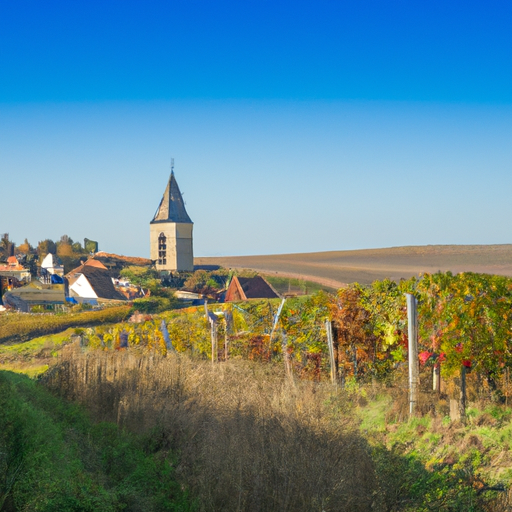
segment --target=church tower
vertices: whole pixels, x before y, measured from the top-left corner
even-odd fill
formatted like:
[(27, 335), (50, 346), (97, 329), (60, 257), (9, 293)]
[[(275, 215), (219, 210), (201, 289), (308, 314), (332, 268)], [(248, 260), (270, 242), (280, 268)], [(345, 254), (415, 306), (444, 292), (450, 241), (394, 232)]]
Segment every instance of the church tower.
[(193, 271), (193, 248), (192, 237), (193, 223), (187, 213), (182, 196), (177, 183), (172, 164), (170, 177), (162, 199), (154, 217), (150, 224), (150, 256), (156, 263), (157, 270), (168, 271)]

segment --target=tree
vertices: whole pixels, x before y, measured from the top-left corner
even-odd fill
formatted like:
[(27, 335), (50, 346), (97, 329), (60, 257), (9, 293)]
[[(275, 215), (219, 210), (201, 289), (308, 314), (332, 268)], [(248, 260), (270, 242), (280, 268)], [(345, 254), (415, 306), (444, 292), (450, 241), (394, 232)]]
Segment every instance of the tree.
[(16, 253), (19, 254), (28, 254), (26, 255), (33, 253), (34, 249), (33, 248), (25, 237), (24, 243), (16, 247)]
[(159, 275), (157, 271), (148, 267), (128, 266), (120, 271), (120, 275), (125, 278), (129, 280), (132, 284), (136, 286), (140, 286), (144, 288), (148, 288), (153, 285), (158, 279)]
[(84, 250), (88, 253), (94, 253), (98, 252), (98, 242), (85, 238), (84, 241)]
[(55, 254), (56, 254), (57, 250), (57, 247), (55, 243), (51, 239), (48, 239), (38, 242), (37, 253), (40, 261), (42, 261), (46, 255), (50, 253)]
[(4, 260), (6, 260), (6, 259), (14, 254), (14, 244), (9, 238), (9, 234), (5, 233), (0, 240), (0, 258)]
[(73, 246), (67, 243), (61, 242), (57, 244), (57, 255), (61, 258), (66, 258), (64, 257), (70, 258), (74, 256), (73, 251)]
[(59, 242), (57, 242), (57, 245), (61, 244), (70, 245), (70, 246), (73, 245), (74, 242), (73, 241), (68, 235), (64, 234), (65, 235), (62, 235)]
[(83, 248), (80, 242), (74, 242), (72, 245), (72, 249), (75, 254), (85, 254), (86, 252)]

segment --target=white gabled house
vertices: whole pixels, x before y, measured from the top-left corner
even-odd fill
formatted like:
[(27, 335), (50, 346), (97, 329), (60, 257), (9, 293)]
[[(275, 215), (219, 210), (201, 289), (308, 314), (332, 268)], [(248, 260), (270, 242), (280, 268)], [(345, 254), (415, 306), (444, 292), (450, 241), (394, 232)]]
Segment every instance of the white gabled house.
[(111, 277), (108, 270), (99, 262), (91, 259), (72, 271), (66, 276), (68, 281), (69, 291), (69, 296), (80, 302), (85, 302), (95, 304), (103, 302), (122, 301), (126, 301), (126, 297), (119, 293), (115, 288)]
[(41, 264), (41, 268), (44, 274), (45, 273), (53, 275), (55, 274), (60, 276), (64, 276), (64, 267), (61, 262), (59, 258), (54, 254), (48, 253), (43, 260)]

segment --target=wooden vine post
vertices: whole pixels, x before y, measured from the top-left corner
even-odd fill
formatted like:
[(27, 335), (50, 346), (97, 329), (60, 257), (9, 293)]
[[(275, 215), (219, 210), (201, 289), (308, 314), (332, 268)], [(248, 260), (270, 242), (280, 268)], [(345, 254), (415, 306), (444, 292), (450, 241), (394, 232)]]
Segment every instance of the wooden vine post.
[(214, 364), (219, 361), (218, 360), (218, 355), (217, 334), (217, 324), (215, 320), (211, 318), (209, 320), (211, 328), (211, 335), (212, 357), (212, 364)]
[(328, 318), (325, 322), (325, 324), (329, 353), (330, 366), (331, 382), (336, 385), (336, 368), (334, 350), (332, 323)]
[(206, 319), (210, 325), (211, 343), (211, 352), (212, 364), (215, 364), (218, 360), (217, 332), (217, 323), (216, 316), (208, 311), (208, 306), (206, 298), (204, 303)]
[(224, 359), (227, 361), (229, 357), (229, 339), (227, 323), (226, 321), (225, 331), (224, 342)]
[(434, 362), (433, 371), (433, 391), (437, 392), (438, 393), (440, 392), (441, 382), (440, 367), (440, 363), (438, 360), (435, 364)]
[[(292, 372), (290, 356), (288, 352), (288, 346), (286, 333), (282, 330), (281, 334), (282, 338), (281, 343), (281, 350), (282, 352), (286, 375), (291, 378)], [(280, 316), (286, 300), (287, 299), (283, 298), (280, 304), (277, 312), (274, 318), (273, 324), (269, 339), (269, 344), (272, 348), (272, 340), (278, 324)]]
[(224, 336), (224, 360), (228, 361), (229, 355), (229, 335), (231, 331), (232, 333), (233, 327), (233, 316), (231, 311), (225, 308), (224, 313), (224, 325), (225, 329)]
[(409, 413), (411, 417), (415, 414), (418, 400), (419, 382), (419, 370), (418, 347), (418, 327), (417, 304), (417, 298), (412, 294), (406, 293), (408, 325), (408, 352), (409, 374)]
[(291, 378), (292, 376), (292, 368), (290, 354), (288, 350), (288, 340), (286, 334), (287, 333), (282, 332), (282, 350), (284, 362), (285, 370), (287, 377)]
[(460, 393), (459, 410), (460, 420), (464, 423), (466, 419), (466, 404), (467, 400), (466, 395), (466, 366), (462, 364), (460, 374)]

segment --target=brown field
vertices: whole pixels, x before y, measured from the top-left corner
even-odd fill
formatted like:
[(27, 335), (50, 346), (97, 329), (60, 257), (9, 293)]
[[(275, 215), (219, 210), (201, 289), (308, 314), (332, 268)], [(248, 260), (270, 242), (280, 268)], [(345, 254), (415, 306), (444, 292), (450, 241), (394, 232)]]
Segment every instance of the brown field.
[(466, 271), (512, 276), (512, 244), (501, 245), (436, 245), (400, 247), (377, 249), (272, 255), (215, 257), (205, 257), (195, 258), (195, 265), (218, 265), (226, 268), (251, 269), (268, 274), (275, 274), (287, 277), (296, 277), (318, 282), (324, 285), (336, 288), (345, 284), (356, 282), (366, 284), (386, 278), (397, 280), (428, 272), (445, 271), (449, 270), (455, 273)]

